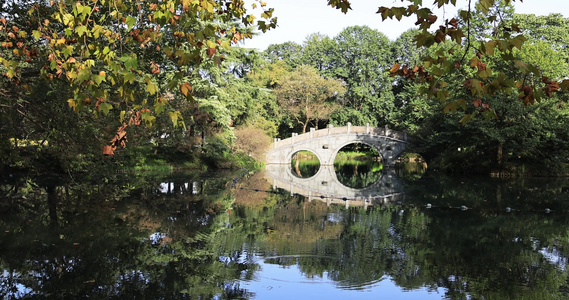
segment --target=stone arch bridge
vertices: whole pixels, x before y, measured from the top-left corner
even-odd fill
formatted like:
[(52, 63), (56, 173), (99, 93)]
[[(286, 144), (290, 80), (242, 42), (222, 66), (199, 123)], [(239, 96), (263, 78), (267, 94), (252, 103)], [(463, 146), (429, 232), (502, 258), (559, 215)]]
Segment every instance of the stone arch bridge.
[(321, 166), (333, 165), (336, 156), (339, 150), (348, 144), (359, 143), (365, 144), (375, 149), (381, 155), (383, 166), (388, 167), (393, 166), (398, 156), (405, 151), (407, 142), (407, 133), (392, 130), (387, 127), (383, 128), (364, 126), (352, 126), (349, 122), (347, 126), (339, 127), (330, 126), (324, 129), (318, 130), (311, 128), (309, 132), (302, 134), (294, 134), (289, 138), (283, 140), (275, 139), (272, 149), (267, 152), (266, 159), (266, 164), (290, 164), (293, 156), (296, 152), (304, 150), (314, 153), (320, 161)]

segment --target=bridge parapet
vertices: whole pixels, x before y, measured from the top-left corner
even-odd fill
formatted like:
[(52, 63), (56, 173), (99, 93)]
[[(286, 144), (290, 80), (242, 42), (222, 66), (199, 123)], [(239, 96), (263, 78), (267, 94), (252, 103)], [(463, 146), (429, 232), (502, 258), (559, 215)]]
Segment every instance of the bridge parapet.
[(350, 134), (358, 135), (359, 134), (363, 134), (373, 136), (381, 136), (398, 140), (403, 142), (407, 142), (407, 136), (406, 132), (395, 131), (387, 127), (372, 127), (368, 125), (366, 126), (352, 126), (350, 122), (348, 125), (340, 127), (334, 127), (330, 124), (328, 128), (317, 130), (313, 128), (308, 132), (301, 134), (294, 133), (291, 137), (283, 140), (275, 139), (273, 149), (284, 147), (288, 147), (298, 143), (301, 143), (315, 138), (319, 138), (328, 136)]

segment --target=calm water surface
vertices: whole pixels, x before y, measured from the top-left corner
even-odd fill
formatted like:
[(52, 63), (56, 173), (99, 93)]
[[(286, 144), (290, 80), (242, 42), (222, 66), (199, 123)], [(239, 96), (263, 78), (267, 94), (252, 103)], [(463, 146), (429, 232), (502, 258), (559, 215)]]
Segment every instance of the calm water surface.
[[(290, 183), (294, 191), (277, 184), (269, 171), (252, 174), (246, 172), (205, 174), (185, 173), (165, 174), (119, 174), (107, 183), (81, 184), (62, 178), (21, 178), (6, 180), (0, 184), (0, 299), (40, 298), (203, 299), (514, 299), (567, 299), (569, 288), (567, 264), (569, 245), (569, 181), (565, 179), (448, 178), (426, 174), (421, 177), (409, 169), (398, 170), (398, 176), (380, 167), (336, 166), (336, 174), (329, 179), (315, 183), (306, 177)], [(335, 180), (351, 189), (376, 189), (381, 198), (343, 199), (325, 189), (338, 188)]]

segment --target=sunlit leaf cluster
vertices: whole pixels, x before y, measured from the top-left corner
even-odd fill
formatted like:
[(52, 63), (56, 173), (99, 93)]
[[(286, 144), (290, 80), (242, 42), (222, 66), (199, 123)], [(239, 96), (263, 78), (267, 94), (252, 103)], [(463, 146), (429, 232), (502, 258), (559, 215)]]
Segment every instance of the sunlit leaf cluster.
[[(224, 54), (232, 45), (252, 36), (251, 25), (265, 31), (276, 26), (276, 19), (272, 15), (273, 10), (265, 7), (265, 3), (258, 2), (263, 11), (259, 18), (253, 15), (242, 0), (223, 1), (203, 0), (132, 1), (128, 0), (102, 0), (80, 1), (53, 0), (28, 2), (18, 14), (0, 16), (0, 36), (2, 51), (0, 57), (1, 73), (15, 85), (27, 89), (33, 88), (28, 81), (33, 75), (47, 81), (62, 80), (67, 82), (73, 91), (73, 97), (67, 100), (69, 107), (78, 112), (90, 107), (105, 114), (114, 109), (122, 111), (121, 118), (130, 116), (136, 111), (147, 110), (140, 115), (146, 125), (152, 126), (157, 115), (169, 110), (168, 99), (177, 95), (192, 100), (192, 88), (189, 82), (190, 73), (202, 64), (209, 62), (219, 65), (225, 58)], [(175, 127), (180, 121), (180, 113), (169, 112)], [(14, 8), (19, 4), (15, 1), (4, 5)]]

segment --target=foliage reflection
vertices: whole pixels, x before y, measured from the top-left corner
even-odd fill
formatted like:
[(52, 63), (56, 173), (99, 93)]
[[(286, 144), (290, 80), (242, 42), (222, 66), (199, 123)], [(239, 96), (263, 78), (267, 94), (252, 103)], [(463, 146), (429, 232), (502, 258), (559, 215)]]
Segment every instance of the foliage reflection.
[(296, 176), (302, 178), (309, 178), (313, 176), (317, 173), (320, 168), (320, 162), (316, 156), (312, 152), (306, 151), (300, 151), (294, 154), (293, 154), (291, 163), (292, 173)]
[(357, 143), (344, 146), (338, 153), (334, 162), (334, 168), (339, 181), (346, 186), (357, 189), (368, 187), (378, 181), (382, 175), (383, 165), (379, 153), (374, 149), (365, 144)]
[[(257, 291), (245, 288), (245, 283), (264, 279), (259, 259), (266, 265), (293, 266), (299, 270), (299, 278), (325, 278), (344, 290), (365, 290), (374, 288), (376, 281), (391, 280), (403, 291), (422, 289), (444, 291), (447, 299), (483, 298), (492, 299), (566, 299), (568, 290), (569, 206), (566, 202), (569, 183), (562, 181), (516, 180), (428, 177), (407, 183), (405, 203), (363, 207), (333, 205), (272, 189), (260, 173), (245, 178), (186, 174), (165, 178), (161, 176), (121, 176), (113, 183), (90, 185), (59, 182), (52, 188), (39, 181), (20, 181), (1, 184), (2, 200), (0, 207), (0, 298), (50, 297), (73, 298), (193, 298), (243, 299), (253, 297)], [(311, 285), (311, 291), (318, 291), (321, 286)]]

